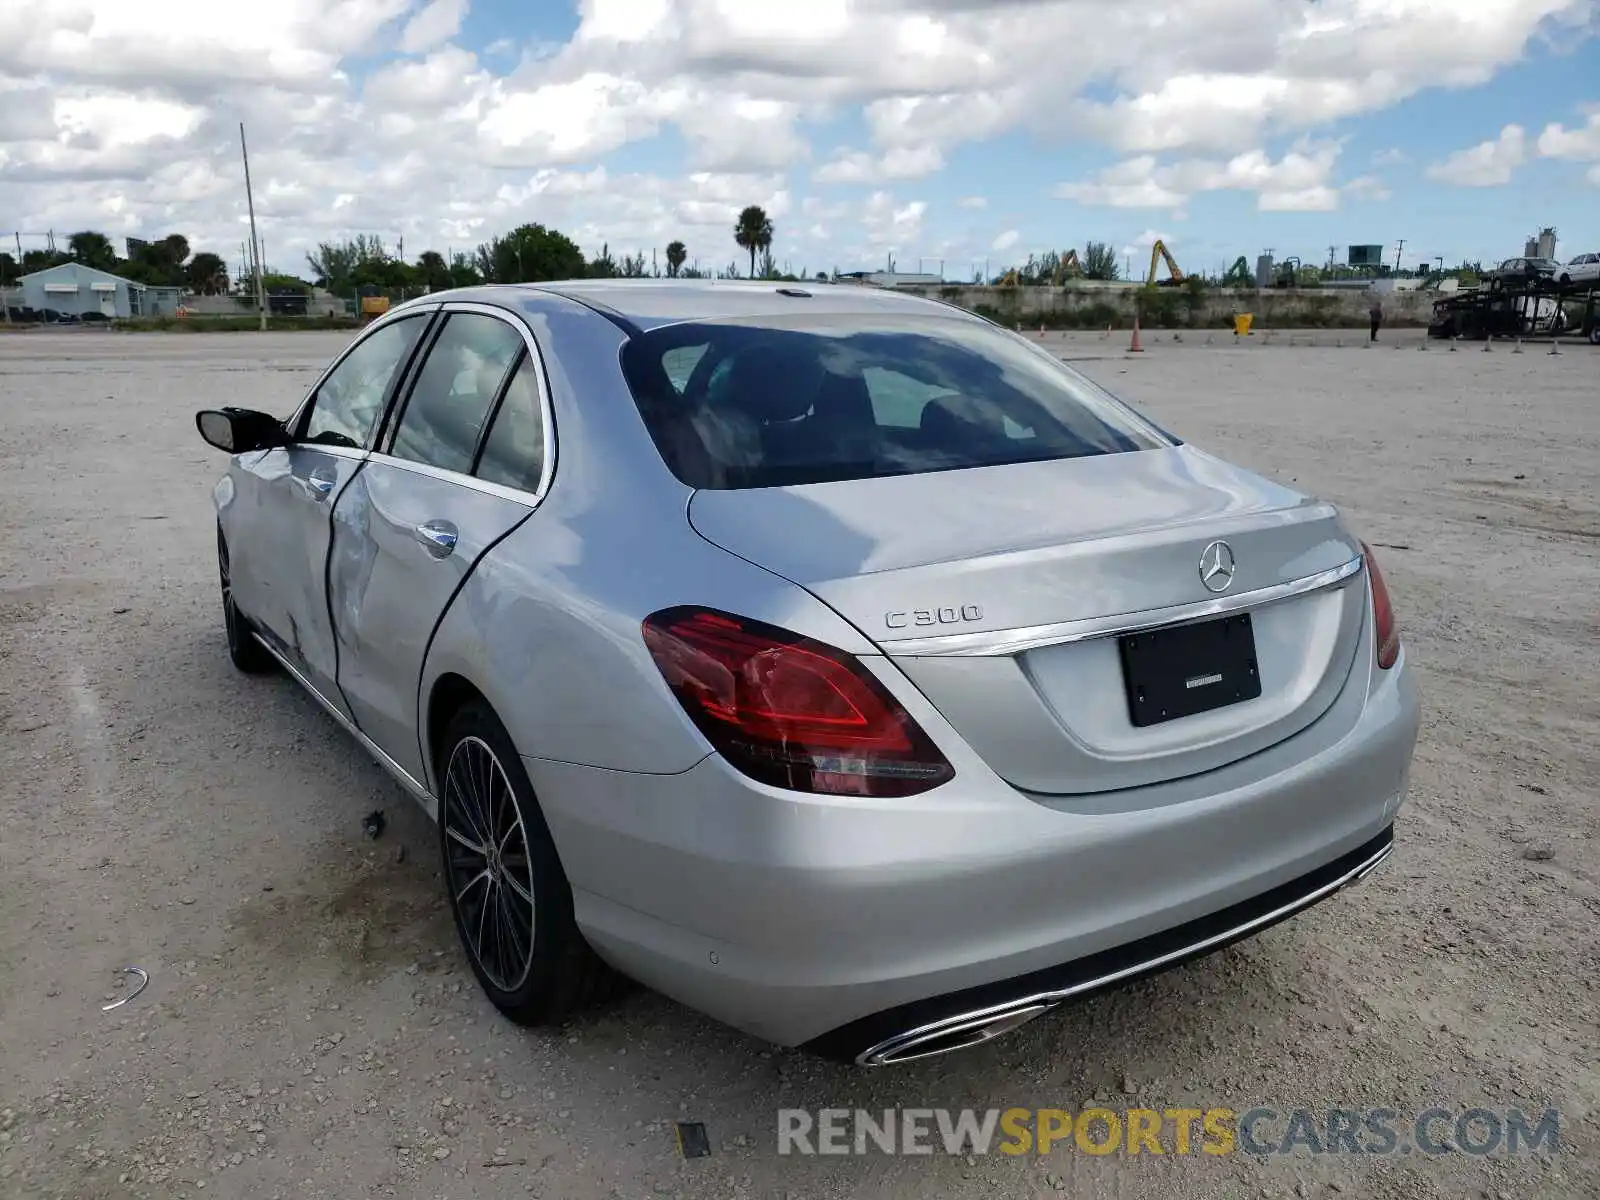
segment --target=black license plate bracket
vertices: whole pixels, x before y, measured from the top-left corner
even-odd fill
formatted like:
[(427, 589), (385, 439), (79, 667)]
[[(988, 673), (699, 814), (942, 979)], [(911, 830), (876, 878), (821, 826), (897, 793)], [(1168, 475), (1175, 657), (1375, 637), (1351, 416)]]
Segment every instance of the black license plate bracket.
[(1262, 695), (1252, 621), (1249, 612), (1194, 623), (1124, 635), (1118, 639), (1130, 720), (1135, 727), (1146, 727), (1255, 699)]

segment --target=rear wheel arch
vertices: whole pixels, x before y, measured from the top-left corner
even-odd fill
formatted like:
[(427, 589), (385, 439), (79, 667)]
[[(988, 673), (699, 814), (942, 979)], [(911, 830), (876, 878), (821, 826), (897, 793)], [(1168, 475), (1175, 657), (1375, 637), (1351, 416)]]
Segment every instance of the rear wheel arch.
[(478, 688), (462, 675), (447, 671), (434, 681), (428, 697), (424, 729), (424, 747), (426, 760), (436, 780), (441, 776), (443, 764), (440, 760), (444, 737), (455, 714), (471, 703), (477, 702), (494, 711), (493, 706)]

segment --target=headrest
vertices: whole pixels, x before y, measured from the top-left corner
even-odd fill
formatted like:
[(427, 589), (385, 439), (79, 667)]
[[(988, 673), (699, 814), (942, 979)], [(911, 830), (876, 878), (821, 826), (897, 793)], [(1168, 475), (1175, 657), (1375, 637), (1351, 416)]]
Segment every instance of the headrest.
[(775, 340), (754, 345), (738, 353), (727, 371), (717, 380), (712, 399), (714, 408), (739, 410), (763, 423), (791, 420), (805, 414), (815, 401), (824, 373), (818, 357), (797, 341)]

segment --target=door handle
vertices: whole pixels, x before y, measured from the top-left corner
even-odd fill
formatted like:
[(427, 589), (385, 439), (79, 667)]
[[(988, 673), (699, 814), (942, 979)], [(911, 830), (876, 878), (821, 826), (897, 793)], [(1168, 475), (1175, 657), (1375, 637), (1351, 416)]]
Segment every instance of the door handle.
[(415, 526), (414, 535), (433, 557), (442, 559), (449, 556), (456, 548), (458, 537), (458, 529), (448, 521), (434, 520)]
[(336, 486), (337, 476), (335, 472), (328, 468), (318, 468), (310, 473), (305, 483), (312, 499), (319, 501), (325, 499)]

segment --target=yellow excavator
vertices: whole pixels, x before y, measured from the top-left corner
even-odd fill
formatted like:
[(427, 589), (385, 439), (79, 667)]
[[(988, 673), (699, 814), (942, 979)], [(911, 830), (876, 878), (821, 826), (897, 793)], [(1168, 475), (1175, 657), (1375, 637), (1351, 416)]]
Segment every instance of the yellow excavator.
[[(1070, 249), (1058, 256), (1049, 281), (1051, 286), (1061, 286), (1067, 279), (1083, 277), (1083, 269), (1075, 249)], [(1009, 288), (1021, 285), (1022, 281), (1018, 268), (1011, 268), (999, 280), (996, 286)], [(1042, 277), (1035, 281), (1041, 285), (1044, 281)]]
[[(1152, 246), (1150, 264), (1145, 285), (1168, 286), (1178, 286), (1184, 282), (1185, 276), (1162, 240), (1157, 239)], [(1156, 274), (1158, 265), (1163, 259), (1169, 273), (1169, 278), (1157, 281)]]

